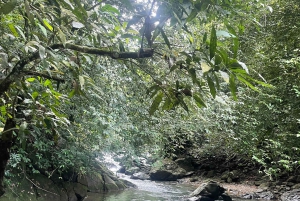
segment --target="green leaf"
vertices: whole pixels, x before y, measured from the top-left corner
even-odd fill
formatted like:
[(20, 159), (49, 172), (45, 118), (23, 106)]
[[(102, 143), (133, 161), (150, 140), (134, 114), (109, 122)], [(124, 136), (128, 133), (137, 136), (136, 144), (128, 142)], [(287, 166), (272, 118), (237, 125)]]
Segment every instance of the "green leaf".
[(232, 34), (227, 32), (228, 31), (220, 30), (216, 32), (216, 34), (219, 38), (219, 36), (222, 37), (232, 38), (236, 38), (236, 36)]
[(216, 85), (217, 89), (220, 90), (220, 86), (218, 77), (215, 72), (213, 72), (214, 78)]
[(26, 81), (31, 82), (35, 81), (36, 78), (27, 78)]
[(37, 96), (38, 98), (39, 93), (36, 91), (32, 93), (32, 98), (35, 99), (36, 99)]
[(198, 12), (198, 10), (197, 9), (193, 9), (192, 11), (186, 20), (186, 22), (190, 22), (191, 21), (197, 16)]
[(171, 46), (168, 38), (162, 28), (161, 27), (160, 31), (164, 40), (167, 45), (170, 50), (171, 48)]
[(206, 43), (207, 37), (207, 33), (206, 31), (203, 37), (203, 41), (202, 41), (204, 45)]
[(44, 83), (43, 85), (46, 87), (49, 86), (51, 88), (52, 88), (52, 84), (50, 80), (48, 78)]
[(234, 100), (237, 100), (237, 93), (236, 95), (237, 91), (237, 88), (235, 82), (235, 78), (233, 74), (231, 74), (229, 80), (229, 86)]
[(69, 93), (68, 98), (72, 98), (75, 94), (75, 90), (73, 90)]
[(154, 101), (153, 101), (149, 111), (150, 116), (151, 115), (155, 114), (154, 113), (158, 108), (163, 98), (163, 93), (161, 92), (155, 97)]
[(51, 129), (52, 127), (51, 120), (47, 118), (45, 118), (44, 121), (48, 129)]
[(217, 37), (215, 27), (213, 26), (211, 31), (210, 44), (210, 58), (211, 60), (214, 56), (216, 51), (217, 43)]
[(215, 54), (215, 61), (214, 65), (216, 66), (220, 64), (221, 64), (222, 60), (222, 58), (219, 54)]
[(180, 67), (180, 66), (176, 64), (172, 66), (170, 70), (170, 73), (174, 71), (175, 70)]
[(25, 3), (25, 10), (28, 18), (30, 22), (33, 26), (35, 26), (34, 15), (33, 17), (31, 10), (30, 12), (30, 7), (28, 2), (29, 1), (25, 0), (24, 5)]
[(208, 66), (208, 64), (204, 62), (201, 62), (201, 68), (203, 73), (208, 72), (211, 68), (212, 67)]
[(233, 54), (234, 52), (233, 58), (235, 58), (236, 60), (239, 46), (239, 42), (238, 38), (234, 38), (236, 39), (233, 39), (233, 44), (234, 42), (233, 49)]
[(163, 106), (162, 107), (163, 110), (169, 110), (173, 108), (173, 104), (170, 98), (167, 97), (165, 101)]
[(53, 31), (53, 28), (50, 24), (47, 19), (43, 19), (43, 22), (46, 27), (51, 31)]
[(120, 15), (120, 11), (116, 8), (108, 4), (106, 4), (100, 9), (102, 12), (106, 12), (115, 13), (119, 15)]
[(210, 91), (210, 92), (214, 99), (216, 96), (216, 90), (215, 85), (212, 79), (208, 76), (207, 77), (208, 84)]
[(14, 26), (15, 25), (11, 23), (7, 26), (9, 26), (9, 28), (15, 37), (18, 37), (19, 35), (17, 31)]
[(40, 45), (39, 46), (39, 55), (42, 60), (46, 57), (45, 51), (47, 51), (44, 49), (46, 48)]
[(25, 41), (26, 41), (26, 38), (22, 30), (19, 26), (15, 26), (15, 27), (18, 31)]
[(196, 83), (197, 82), (196, 73), (195, 69), (193, 68), (189, 69), (188, 71), (193, 81), (193, 83)]
[(206, 107), (205, 103), (200, 96), (199, 96), (195, 94), (194, 93), (193, 97), (196, 102), (196, 104), (199, 108)]
[(7, 113), (6, 106), (4, 105), (0, 107), (1, 112), (2, 116), (5, 116)]
[(238, 75), (236, 76), (238, 80), (245, 84), (245, 85), (249, 87), (253, 90), (257, 91), (259, 90), (248, 81), (243, 77), (239, 75)]
[(63, 33), (59, 27), (57, 27), (59, 39), (60, 39), (64, 46), (66, 45), (66, 37), (64, 33)]
[(14, 9), (18, 4), (17, 0), (10, 0), (6, 3), (2, 3), (1, 7), (0, 8), (0, 14), (8, 14), (12, 11), (14, 10)]
[(184, 101), (183, 99), (178, 99), (180, 100), (180, 104), (184, 109), (185, 110), (188, 112), (189, 112), (188, 106), (187, 105)]
[(37, 23), (45, 37), (47, 37), (47, 32), (46, 28), (39, 23)]

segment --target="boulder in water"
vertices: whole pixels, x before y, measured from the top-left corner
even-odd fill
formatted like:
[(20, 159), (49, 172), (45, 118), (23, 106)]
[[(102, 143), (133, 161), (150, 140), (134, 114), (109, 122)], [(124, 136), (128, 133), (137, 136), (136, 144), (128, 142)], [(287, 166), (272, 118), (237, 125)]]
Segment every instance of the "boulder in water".
[(131, 177), (131, 179), (148, 180), (150, 179), (150, 176), (143, 172), (137, 172), (139, 173), (134, 173)]
[(232, 201), (232, 200), (228, 195), (224, 194), (225, 190), (223, 187), (222, 187), (217, 183), (213, 181), (209, 181), (211, 182), (201, 184), (196, 190), (189, 195), (189, 197), (192, 197), (188, 200), (207, 201), (221, 200), (228, 201)]

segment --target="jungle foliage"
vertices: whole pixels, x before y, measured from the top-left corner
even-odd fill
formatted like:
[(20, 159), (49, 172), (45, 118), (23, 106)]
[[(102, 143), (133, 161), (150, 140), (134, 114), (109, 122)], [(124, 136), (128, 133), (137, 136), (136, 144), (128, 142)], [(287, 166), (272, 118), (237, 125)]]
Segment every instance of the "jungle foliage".
[(273, 177), (284, 171), (293, 171), (299, 167), (299, 95), (299, 30), (298, 21), (299, 5), (298, 1), (252, 0), (183, 0), (145, 1), (123, 0), (119, 1), (93, 0), (2, 0), (0, 6), (0, 127), (1, 131), (0, 148), (0, 195), (3, 191), (4, 172), (7, 178), (17, 174), (42, 173), (48, 175), (74, 169), (82, 175), (89, 171), (89, 164), (100, 153), (126, 151), (130, 156), (147, 152), (172, 157), (188, 152), (194, 159), (204, 153), (217, 154), (221, 151), (229, 156), (240, 153), (261, 164), (261, 170)]

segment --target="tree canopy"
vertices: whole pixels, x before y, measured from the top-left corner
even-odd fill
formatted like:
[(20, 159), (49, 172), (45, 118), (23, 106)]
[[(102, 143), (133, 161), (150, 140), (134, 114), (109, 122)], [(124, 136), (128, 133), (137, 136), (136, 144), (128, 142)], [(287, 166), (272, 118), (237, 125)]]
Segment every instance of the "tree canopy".
[[(190, 154), (196, 157), (203, 152), (203, 147), (212, 154), (221, 147), (228, 155), (240, 152), (260, 163), (267, 174), (273, 176), (285, 168), (291, 170), (299, 164), (299, 144), (296, 140), (299, 134), (299, 47), (298, 26), (294, 24), (299, 10), (299, 2), (291, 0), (284, 2), (273, 0), (252, 1), (248, 0), (183, 0), (145, 1), (123, 0), (119, 1), (93, 0), (14, 0), (8, 1), (2, 0), (0, 6), (0, 107), (1, 111), (0, 118), (0, 159), (3, 164), (0, 168), (0, 195), (3, 191), (2, 183), (8, 159), (10, 158), (9, 166), (21, 170), (35, 172), (43, 171), (50, 176), (55, 171), (62, 172), (75, 165), (81, 173), (87, 172), (89, 162), (99, 153), (106, 151), (125, 151), (133, 155), (146, 151), (161, 152), (165, 156), (177, 155), (191, 145)], [(11, 175), (7, 167), (6, 175)]]

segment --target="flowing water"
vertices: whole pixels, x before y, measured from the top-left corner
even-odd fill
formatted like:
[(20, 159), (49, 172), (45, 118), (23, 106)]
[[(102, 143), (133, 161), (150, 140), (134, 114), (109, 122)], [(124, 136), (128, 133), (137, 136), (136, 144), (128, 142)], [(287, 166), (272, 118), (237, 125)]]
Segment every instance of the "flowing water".
[[(121, 174), (119, 178), (125, 179), (135, 184), (138, 188), (132, 188), (124, 190), (125, 191), (107, 193), (99, 196), (99, 194), (92, 195), (90, 194), (88, 198), (83, 201), (186, 201), (190, 193), (196, 189), (196, 187), (189, 184), (184, 184), (176, 182), (156, 182), (147, 180), (141, 181), (143, 180), (132, 180), (128, 176)], [(235, 201), (249, 201), (249, 199), (232, 198)]]
[[(118, 174), (118, 178), (124, 179), (131, 182), (137, 186), (137, 188), (130, 188), (123, 191), (117, 192), (113, 192), (101, 195), (97, 194), (91, 194), (83, 201), (186, 201), (189, 194), (198, 187), (193, 186), (190, 184), (185, 184), (177, 182), (158, 182), (147, 180), (136, 180), (130, 179), (130, 177), (123, 174)], [(119, 167), (117, 163), (108, 157), (106, 160), (110, 165), (108, 165), (111, 171), (115, 172)], [(247, 199), (233, 198), (234, 201), (250, 201)]]

